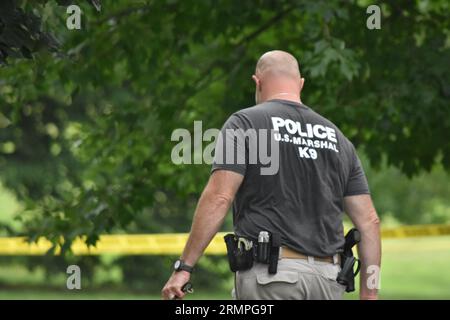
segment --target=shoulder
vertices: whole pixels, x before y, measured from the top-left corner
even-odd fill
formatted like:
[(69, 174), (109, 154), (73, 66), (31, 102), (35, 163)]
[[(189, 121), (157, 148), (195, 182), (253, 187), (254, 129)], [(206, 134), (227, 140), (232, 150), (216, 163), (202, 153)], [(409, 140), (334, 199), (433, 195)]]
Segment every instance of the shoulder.
[(259, 104), (236, 111), (233, 115), (242, 116), (246, 116), (248, 117), (255, 116), (259, 115), (268, 111), (270, 111), (270, 108), (273, 104), (273, 102), (266, 102)]
[(334, 122), (333, 122), (329, 119), (323, 116), (309, 107), (306, 106), (307, 110), (304, 111), (309, 114), (310, 119), (314, 119), (317, 122), (321, 123), (321, 124), (332, 128), (336, 130), (336, 134), (341, 144), (347, 149), (351, 151), (354, 147), (353, 144)]
[(327, 118), (323, 116), (306, 105), (303, 104), (306, 108), (304, 112), (305, 112), (309, 119), (314, 119), (315, 121), (327, 126), (332, 127), (339, 131), (341, 133), (342, 133), (339, 129), (337, 125), (333, 122)]
[(276, 113), (276, 107), (277, 103), (272, 101), (267, 101), (262, 103), (249, 107), (239, 110), (232, 114), (231, 118), (232, 117), (245, 121), (249, 123), (259, 123), (275, 113)]
[(265, 102), (265, 103), (260, 104), (245, 108), (239, 110), (230, 115), (225, 124), (241, 127), (253, 127), (254, 123), (258, 123), (258, 120), (265, 117), (267, 114), (270, 103)]

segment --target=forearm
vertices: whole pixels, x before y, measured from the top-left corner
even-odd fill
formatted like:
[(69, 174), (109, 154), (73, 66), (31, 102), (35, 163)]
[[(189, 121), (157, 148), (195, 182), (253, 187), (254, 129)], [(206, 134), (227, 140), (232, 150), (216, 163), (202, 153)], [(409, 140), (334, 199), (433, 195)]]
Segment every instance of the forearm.
[(378, 218), (376, 218), (359, 229), (361, 236), (361, 241), (358, 245), (358, 255), (361, 262), (360, 281), (360, 299), (372, 299), (377, 297), (378, 291), (379, 275), (381, 260), (381, 247), (380, 230)]
[(223, 222), (232, 200), (227, 196), (218, 194), (205, 190), (198, 203), (194, 217), (189, 237), (181, 257), (188, 265), (194, 266), (212, 239), (219, 230)]

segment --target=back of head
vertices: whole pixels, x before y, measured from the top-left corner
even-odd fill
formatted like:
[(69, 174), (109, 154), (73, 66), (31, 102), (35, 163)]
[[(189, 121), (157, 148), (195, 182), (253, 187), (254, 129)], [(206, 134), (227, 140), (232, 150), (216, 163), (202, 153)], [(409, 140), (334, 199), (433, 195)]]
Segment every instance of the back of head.
[(297, 102), (301, 102), (300, 97), (300, 93), (303, 87), (304, 81), (300, 74), (298, 62), (294, 56), (284, 51), (277, 50), (267, 52), (260, 57), (257, 64), (255, 73), (252, 77), (256, 85), (255, 96), (255, 100), (257, 104), (276, 98), (280, 98)]
[(301, 77), (299, 69), (299, 65), (296, 58), (290, 54), (284, 51), (278, 50), (273, 50), (266, 53), (262, 55), (258, 61), (255, 74), (261, 79), (268, 78), (288, 78), (299, 81)]

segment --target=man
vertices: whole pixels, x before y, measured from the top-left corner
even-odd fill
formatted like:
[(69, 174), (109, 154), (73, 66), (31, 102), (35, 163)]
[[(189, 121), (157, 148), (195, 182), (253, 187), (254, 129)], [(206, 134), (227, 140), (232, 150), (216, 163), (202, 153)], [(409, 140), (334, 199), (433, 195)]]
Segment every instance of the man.
[[(253, 79), (256, 85), (256, 106), (239, 111), (231, 116), (222, 129), (223, 140), (229, 144), (235, 141), (228, 138), (227, 130), (234, 129), (272, 130), (274, 140), (278, 143), (279, 168), (274, 174), (262, 174), (260, 161), (252, 164), (247, 160), (241, 163), (215, 161), (210, 178), (199, 200), (194, 217), (191, 232), (182, 255), (175, 265), (176, 269), (161, 292), (164, 299), (183, 298), (182, 286), (189, 281), (192, 268), (219, 229), (232, 202), (235, 234), (256, 241), (260, 231), (277, 232), (281, 238), (282, 248), (276, 274), (269, 274), (265, 264), (255, 262), (251, 269), (236, 272), (235, 285), (235, 295), (237, 299), (341, 299), (345, 288), (335, 281), (340, 269), (338, 255), (344, 243), (342, 220), (344, 209), (362, 236), (358, 248), (361, 264), (360, 299), (377, 299), (377, 289), (368, 281), (372, 271), (380, 268), (381, 248), (378, 218), (370, 197), (367, 181), (354, 147), (335, 125), (312, 110), (301, 102), (300, 94), (304, 84), (297, 61), (291, 54), (281, 51), (269, 51), (259, 59)], [(238, 154), (244, 149), (248, 157), (249, 144), (242, 148), (233, 147)]]

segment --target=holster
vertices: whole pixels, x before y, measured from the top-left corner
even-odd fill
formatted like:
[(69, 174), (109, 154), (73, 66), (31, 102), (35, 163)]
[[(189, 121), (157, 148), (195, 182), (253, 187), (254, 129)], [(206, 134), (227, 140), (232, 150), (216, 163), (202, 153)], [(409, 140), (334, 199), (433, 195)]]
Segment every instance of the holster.
[(227, 249), (227, 253), (230, 269), (232, 272), (248, 270), (253, 266), (254, 256), (253, 246), (249, 246), (244, 243), (240, 238), (233, 234), (227, 234), (224, 238), (226, 245)]
[[(346, 292), (353, 292), (355, 289), (354, 282), (355, 278), (358, 273), (360, 269), (360, 264), (359, 260), (354, 257), (352, 249), (353, 246), (360, 242), (361, 236), (357, 229), (354, 228), (349, 231), (345, 237), (345, 241), (342, 253), (341, 254), (341, 269), (337, 276), (336, 281), (341, 284), (345, 286)], [(354, 269), (355, 264), (357, 264), (356, 271)]]
[[(337, 282), (345, 286), (346, 292), (353, 292), (355, 289), (354, 281), (356, 276), (359, 272), (360, 266), (359, 260), (352, 256), (350, 257), (341, 255), (341, 270), (337, 277)], [(354, 265), (357, 264), (356, 272), (354, 270)]]
[(268, 273), (271, 274), (275, 274), (277, 273), (277, 269), (281, 244), (281, 238), (279, 234), (277, 233), (272, 233), (271, 236), (270, 246), (269, 261)]
[(257, 249), (258, 243), (235, 235), (236, 234), (227, 234), (224, 238), (227, 249), (227, 253), (230, 269), (232, 272), (248, 270), (248, 269), (252, 268), (254, 261), (258, 261), (262, 263), (268, 264), (268, 270), (269, 274), (273, 274), (277, 273), (278, 262), (279, 258), (281, 243), (281, 236), (277, 233), (270, 233), (269, 252), (267, 260), (258, 259), (257, 255), (258, 251)]

